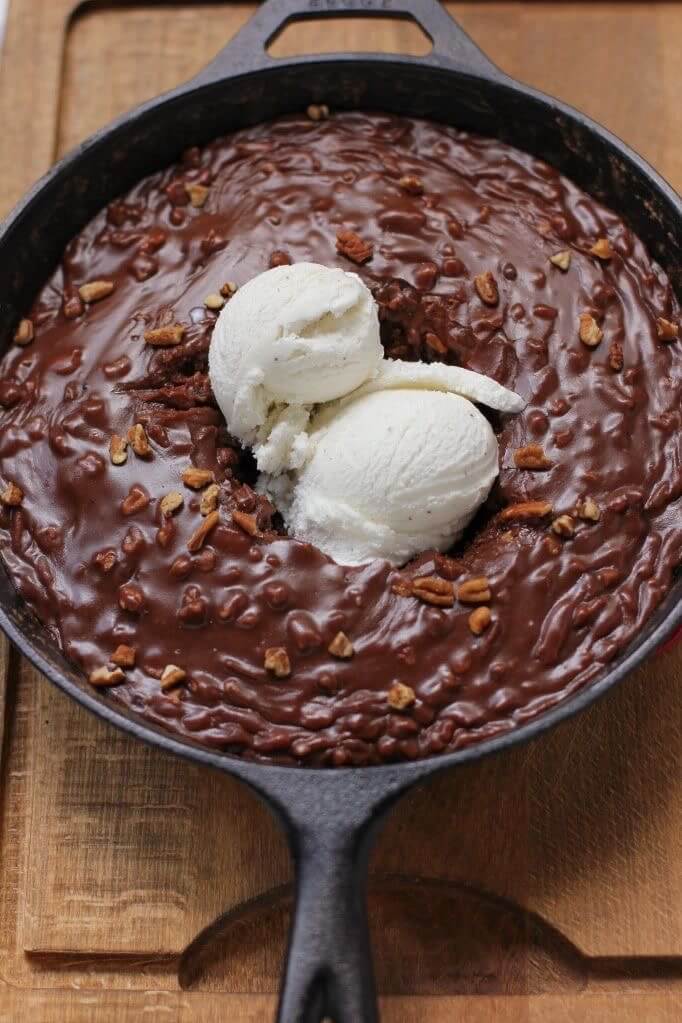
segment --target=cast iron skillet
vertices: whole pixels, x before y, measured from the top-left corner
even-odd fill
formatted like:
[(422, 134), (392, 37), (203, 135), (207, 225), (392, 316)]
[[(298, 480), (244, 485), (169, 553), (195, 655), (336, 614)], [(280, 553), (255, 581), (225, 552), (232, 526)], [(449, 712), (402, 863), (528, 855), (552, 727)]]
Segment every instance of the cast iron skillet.
[[(644, 161), (605, 129), (563, 104), (515, 82), (492, 65), (435, 0), (307, 0), (269, 0), (207, 68), (187, 84), (144, 105), (96, 134), (53, 168), (23, 200), (0, 230), (0, 336), (8, 342), (12, 329), (58, 261), (67, 243), (102, 206), (147, 174), (172, 162), (187, 145), (206, 141), (228, 131), (325, 101), (334, 109), (377, 109), (428, 118), (498, 137), (543, 158), (623, 215), (668, 273), (679, 295), (682, 285), (682, 203), (677, 195)], [(521, 743), (586, 707), (646, 658), (682, 622), (681, 581), (676, 584), (641, 634), (601, 678), (550, 712), (511, 733), (450, 754), (417, 762), (380, 767), (325, 770), (259, 765), (214, 752), (164, 732), (125, 711), (92, 689), (58, 652), (41, 626), (27, 613), (4, 570), (0, 572), (0, 626), (24, 655), (64, 692), (103, 719), (156, 746), (241, 779), (265, 800), (286, 831), (296, 867), (296, 904), (278, 1016), (279, 1023), (317, 1023), (327, 1015), (336, 1023), (373, 1023), (377, 1016), (365, 907), (366, 866), (370, 849), (386, 810), (410, 787), (439, 772)], [(413, 18), (434, 42), (432, 53), (422, 59), (393, 55), (328, 55), (273, 61), (264, 48), (291, 19), (342, 13)]]

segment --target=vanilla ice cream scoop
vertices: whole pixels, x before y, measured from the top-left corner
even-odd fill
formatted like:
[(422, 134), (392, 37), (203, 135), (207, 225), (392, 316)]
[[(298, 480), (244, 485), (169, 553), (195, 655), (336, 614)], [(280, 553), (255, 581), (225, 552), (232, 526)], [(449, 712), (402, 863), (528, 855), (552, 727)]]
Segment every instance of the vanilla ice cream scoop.
[(344, 396), (372, 377), (382, 361), (377, 308), (370, 292), (357, 275), (311, 263), (301, 263), (270, 269), (249, 281), (227, 302), (216, 323), (209, 351), (209, 371), (213, 392), (233, 435), (253, 449), (260, 469), (271, 473), (298, 466), (305, 456), (307, 412), (311, 405)]
[(487, 496), (498, 473), (498, 447), (491, 425), (471, 401), (457, 394), (444, 391), (387, 389), (370, 391), (322, 411), (312, 423), (311, 454), (284, 503), (284, 517), (291, 534), (311, 541), (342, 564), (360, 564), (378, 557), (399, 565), (423, 549), (446, 549), (457, 538)]
[(474, 401), (508, 414), (521, 411), (525, 403), (519, 396), (482, 374), (451, 366), (383, 360), (377, 309), (369, 291), (356, 275), (308, 263), (270, 269), (244, 286), (223, 310), (216, 324), (208, 356), (212, 387), (232, 434), (254, 451), (260, 474), (259, 487), (273, 498), (292, 535), (311, 542), (342, 564), (361, 564), (378, 557), (399, 565), (425, 549), (446, 549), (456, 540), (487, 496), (498, 473), (498, 445), (491, 426)]

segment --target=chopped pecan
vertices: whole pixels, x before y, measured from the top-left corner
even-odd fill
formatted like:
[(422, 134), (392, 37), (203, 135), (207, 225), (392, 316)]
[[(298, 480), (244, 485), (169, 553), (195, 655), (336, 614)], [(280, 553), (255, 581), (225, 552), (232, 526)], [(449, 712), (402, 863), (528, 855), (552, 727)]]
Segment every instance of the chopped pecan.
[(99, 301), (111, 295), (114, 290), (115, 286), (112, 281), (104, 280), (96, 280), (83, 285), (77, 290), (82, 301), (87, 304), (91, 304)]
[(545, 501), (536, 500), (516, 503), (505, 508), (500, 514), (500, 522), (507, 522), (518, 521), (525, 522), (544, 518), (552, 513), (552, 505)]
[(489, 582), (486, 576), (482, 576), (467, 580), (459, 585), (457, 591), (457, 598), (461, 603), (470, 604), (488, 603), (491, 599), (491, 594)]
[(307, 108), (306, 112), (309, 119), (316, 122), (327, 119), (330, 113), (329, 108), (326, 104), (310, 104)]
[(588, 347), (596, 347), (601, 341), (603, 337), (603, 332), (597, 323), (594, 317), (589, 313), (586, 312), (579, 315), (579, 336), (581, 341)]
[(232, 518), (233, 522), (248, 534), (252, 536), (258, 536), (259, 532), (256, 515), (234, 509), (232, 512)]
[(199, 183), (193, 182), (185, 184), (185, 190), (192, 206), (196, 208), (203, 207), (208, 197), (210, 191), (208, 187)]
[(207, 515), (188, 540), (187, 547), (191, 553), (195, 553), (199, 551), (208, 537), (208, 536), (217, 525), (219, 521), (219, 511), (213, 511)]
[(183, 495), (177, 491), (171, 491), (162, 498), (160, 502), (160, 510), (163, 517), (165, 518), (173, 514), (183, 506), (184, 500)]
[(576, 512), (578, 517), (586, 521), (598, 522), (600, 520), (601, 514), (600, 508), (592, 498), (588, 497), (578, 505)]
[(623, 347), (621, 342), (615, 340), (611, 342), (609, 349), (608, 360), (610, 368), (615, 372), (619, 372), (623, 369), (624, 363), (624, 358)]
[(609, 241), (607, 238), (603, 237), (597, 240), (591, 247), (589, 250), (590, 254), (603, 261), (607, 261), (611, 259), (614, 253)]
[(136, 659), (136, 648), (123, 644), (119, 645), (111, 656), (111, 662), (121, 668), (129, 668), (134, 667)]
[(519, 448), (514, 453), (514, 461), (517, 468), (532, 470), (546, 470), (552, 467), (554, 463), (545, 453), (543, 449), (539, 444), (532, 443)]
[(174, 664), (167, 664), (163, 670), (160, 679), (160, 685), (163, 692), (167, 692), (181, 684), (186, 680), (187, 674), (184, 669)]
[(132, 614), (139, 615), (144, 611), (146, 603), (145, 596), (140, 587), (132, 583), (128, 583), (119, 587), (118, 594), (118, 602), (121, 609), (127, 611)]
[(421, 195), (424, 191), (424, 186), (422, 181), (418, 176), (412, 175), (404, 175), (399, 180), (399, 184), (402, 189), (412, 195)]
[(275, 250), (270, 254), (269, 267), (272, 268), (291, 265), (291, 258), (287, 252), (283, 250)]
[(550, 256), (550, 262), (563, 272), (567, 272), (571, 263), (571, 254), (570, 250), (562, 250)]
[(558, 536), (565, 538), (570, 538), (574, 536), (575, 530), (575, 523), (572, 517), (567, 514), (563, 514), (554, 519), (551, 525), (552, 531)]
[(125, 675), (122, 669), (118, 667), (111, 669), (105, 666), (102, 666), (90, 672), (89, 679), (90, 684), (96, 687), (106, 687), (118, 684), (125, 680)]
[(337, 232), (336, 241), (336, 248), (339, 253), (345, 256), (353, 262), (359, 265), (366, 263), (372, 258), (374, 248), (372, 243), (364, 241), (357, 233), (351, 230), (341, 230)]
[(127, 439), (135, 454), (141, 458), (147, 458), (153, 453), (144, 428), (139, 422), (128, 430)]
[(481, 606), (472, 611), (468, 619), (468, 625), (471, 632), (475, 635), (480, 635), (488, 628), (491, 623), (492, 618), (490, 610), (487, 606)]
[(150, 498), (147, 492), (139, 484), (134, 484), (120, 506), (122, 513), (127, 516), (135, 514), (145, 509), (150, 504)]
[(288, 677), (291, 673), (291, 669), (290, 660), (286, 648), (282, 647), (272, 647), (266, 649), (264, 659), (264, 666), (266, 670), (279, 678)]
[(499, 301), (499, 293), (497, 283), (493, 275), (490, 271), (486, 271), (474, 276), (474, 282), (475, 288), (482, 302), (490, 306), (496, 306)]
[(7, 507), (18, 507), (22, 503), (24, 496), (23, 490), (13, 482), (8, 482), (4, 489), (0, 493), (0, 502)]
[(225, 304), (225, 299), (218, 293), (210, 293), (204, 300), (204, 305), (209, 309), (213, 311), (220, 311)]
[(94, 558), (94, 562), (100, 571), (105, 574), (111, 571), (115, 564), (117, 559), (116, 552), (112, 549), (106, 549), (108, 550), (99, 551)]
[(405, 710), (414, 704), (416, 700), (416, 696), (414, 690), (409, 686), (400, 682), (394, 682), (391, 686), (387, 694), (387, 701), (390, 707), (395, 710)]
[(413, 589), (411, 580), (404, 577), (399, 577), (391, 584), (391, 591), (395, 594), (402, 597), (411, 597), (413, 594)]
[(178, 345), (183, 339), (185, 332), (185, 327), (180, 324), (173, 324), (147, 330), (144, 334), (144, 339), (146, 343), (154, 347), (168, 347)]
[(32, 342), (34, 338), (34, 329), (33, 322), (27, 318), (23, 318), (20, 322), (15, 331), (13, 339), (16, 344), (20, 346), (25, 346)]
[(215, 476), (212, 470), (198, 468), (194, 466), (190, 466), (183, 471), (182, 476), (183, 483), (188, 487), (195, 490), (199, 490), (214, 482)]
[(436, 552), (434, 556), (434, 563), (439, 574), (446, 579), (453, 580), (457, 578), (461, 573), (461, 564), (458, 560), (440, 552)]
[(221, 286), (220, 291), (221, 296), (225, 298), (229, 298), (236, 293), (238, 289), (238, 285), (234, 282), (228, 281)]
[(348, 659), (352, 657), (354, 653), (354, 649), (352, 643), (345, 633), (339, 631), (331, 642), (328, 647), (328, 652), (333, 656), (342, 659)]
[(109, 448), (110, 448), (110, 459), (112, 464), (118, 466), (124, 464), (127, 460), (127, 439), (115, 434), (111, 436)]
[(441, 339), (435, 333), (428, 331), (425, 335), (424, 340), (428, 347), (429, 347), (438, 354), (442, 355), (447, 354), (448, 350), (447, 347)]
[(68, 295), (64, 295), (62, 310), (64, 317), (68, 319), (75, 319), (82, 315), (84, 311), (84, 306), (79, 296), (75, 294)]
[(679, 324), (670, 321), (662, 317), (657, 317), (656, 322), (656, 328), (658, 339), (666, 341), (672, 341), (677, 339), (679, 335)]
[(200, 502), (200, 512), (202, 516), (206, 516), (217, 509), (219, 501), (220, 487), (216, 484), (212, 484), (202, 491)]
[(454, 606), (454, 587), (452, 582), (437, 576), (423, 576), (412, 579), (412, 587), (413, 595), (422, 601), (435, 606), (450, 607)]

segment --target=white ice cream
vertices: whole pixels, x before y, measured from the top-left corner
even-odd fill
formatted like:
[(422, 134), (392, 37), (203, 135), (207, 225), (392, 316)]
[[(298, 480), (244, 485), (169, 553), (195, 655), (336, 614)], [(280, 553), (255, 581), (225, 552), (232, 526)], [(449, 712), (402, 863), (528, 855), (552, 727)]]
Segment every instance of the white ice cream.
[(254, 450), (259, 470), (270, 473), (300, 466), (306, 457), (308, 413), (312, 405), (345, 396), (375, 374), (382, 360), (377, 310), (371, 294), (357, 275), (307, 262), (273, 268), (252, 279), (226, 304), (216, 323), (209, 353), (209, 370), (213, 391), (234, 436)]
[(507, 413), (522, 411), (524, 400), (486, 376), (456, 367), (382, 360), (376, 307), (366, 286), (354, 275), (308, 263), (272, 269), (251, 281), (231, 299), (216, 324), (208, 359), (212, 385), (231, 432), (254, 450), (261, 473), (260, 486), (275, 499), (291, 534), (313, 543), (342, 564), (360, 564), (380, 557), (398, 565), (426, 548), (447, 549), (460, 534), (488, 494), (499, 470), (496, 436), (474, 401)]

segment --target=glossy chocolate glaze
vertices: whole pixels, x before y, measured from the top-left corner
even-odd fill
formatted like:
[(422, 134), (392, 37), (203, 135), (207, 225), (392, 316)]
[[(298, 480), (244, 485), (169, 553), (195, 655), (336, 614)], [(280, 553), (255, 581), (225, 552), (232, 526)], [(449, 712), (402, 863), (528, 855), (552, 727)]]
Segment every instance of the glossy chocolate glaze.
[[(353, 113), (314, 124), (302, 116), (252, 128), (185, 155), (182, 163), (146, 180), (96, 218), (72, 244), (30, 312), (37, 338), (26, 348), (13, 347), (1, 364), (0, 473), (25, 491), (22, 505), (0, 517), (2, 553), (19, 590), (73, 662), (89, 672), (105, 663), (120, 642), (137, 648), (137, 665), (109, 695), (159, 724), (211, 746), (258, 757), (328, 765), (361, 764), (433, 754), (515, 728), (597, 677), (636, 633), (665, 594), (682, 553), (680, 415), (682, 368), (678, 345), (657, 339), (655, 317), (678, 321), (680, 312), (665, 276), (620, 219), (547, 166), (505, 145), (416, 120)], [(359, 271), (380, 302), (386, 353), (398, 358), (444, 359), (490, 375), (528, 399), (525, 413), (498, 421), (501, 474), (490, 500), (449, 561), (426, 551), (403, 575), (488, 576), (493, 624), (478, 638), (467, 627), (471, 607), (438, 608), (392, 592), (398, 574), (383, 562), (352, 569), (335, 564), (311, 546), (280, 535), (270, 506), (251, 492), (252, 467), (227, 436), (206, 376), (206, 353), (215, 316), (202, 303), (227, 280), (239, 284), (286, 257)], [(507, 504), (536, 499), (552, 502), (554, 516), (569, 513), (589, 495), (602, 511), (598, 523), (576, 520), (575, 536), (560, 540), (546, 521), (507, 525), (497, 514)], [(186, 541), (201, 522), (198, 494), (181, 485), (181, 472), (191, 464), (214, 469), (221, 486), (221, 521), (199, 553), (189, 555)], [(153, 456), (111, 465), (108, 440), (136, 422), (146, 425)], [(346, 228), (375, 244), (372, 259), (359, 268), (336, 251), (336, 234)], [(144, 330), (169, 322), (186, 325), (185, 340), (177, 348), (153, 349), (142, 341)], [(528, 443), (541, 444), (554, 467), (537, 472), (515, 468), (513, 451)], [(112, 296), (79, 310), (77, 286), (101, 278), (116, 283)], [(293, 674), (280, 680), (264, 671), (265, 648), (286, 646)], [(579, 314), (594, 311), (605, 335), (593, 350), (578, 339)], [(390, 710), (386, 691), (398, 680), (415, 689), (416, 703), (403, 711)], [(482, 304), (473, 277), (491, 270), (501, 293), (497, 307)], [(172, 489), (184, 493), (184, 507), (163, 530), (158, 501)], [(161, 692), (159, 676), (168, 662), (185, 668), (188, 682), (168, 695)], [(340, 629), (350, 637), (356, 653), (348, 662), (332, 658), (326, 647)], [(251, 538), (230, 519), (233, 508), (256, 513), (263, 536)], [(210, 186), (204, 207), (187, 204), (186, 181)], [(143, 488), (142, 509), (126, 516), (120, 507), (132, 487)], [(615, 254), (605, 263), (587, 251), (600, 236), (609, 238)], [(565, 274), (548, 257), (567, 248), (573, 255)], [(623, 369), (610, 368), (612, 342), (622, 345)], [(422, 180), (423, 195), (399, 183), (406, 174)], [(115, 552), (112, 571), (103, 573), (98, 553)]]

